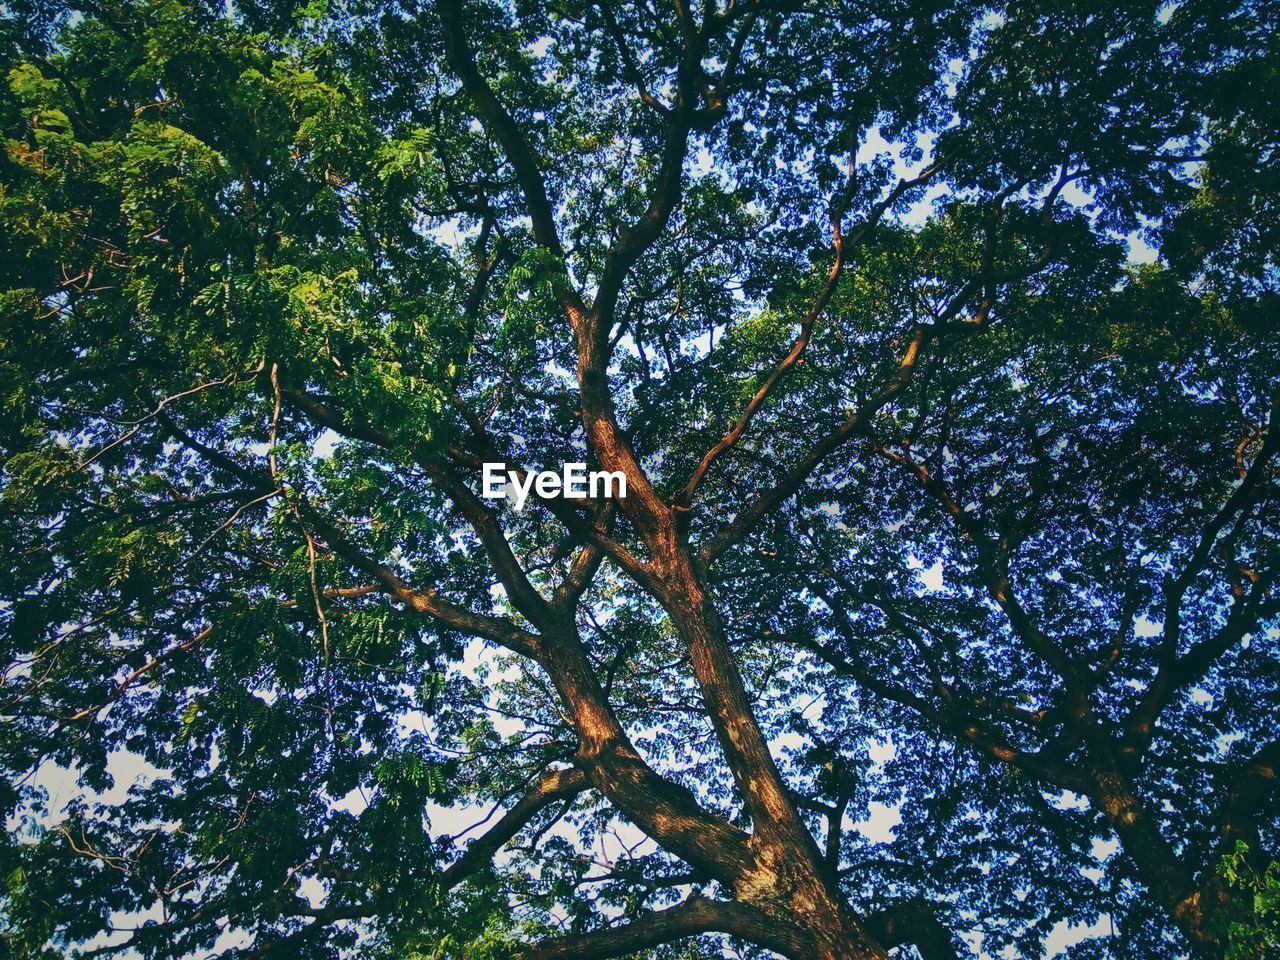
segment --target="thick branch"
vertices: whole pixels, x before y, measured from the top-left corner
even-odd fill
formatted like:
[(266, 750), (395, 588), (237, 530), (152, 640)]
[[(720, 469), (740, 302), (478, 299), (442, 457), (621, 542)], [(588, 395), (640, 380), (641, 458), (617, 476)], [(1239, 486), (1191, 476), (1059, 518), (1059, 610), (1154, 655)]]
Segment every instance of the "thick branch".
[(606, 960), (698, 935), (713, 932), (726, 933), (778, 952), (796, 960), (809, 956), (810, 942), (799, 930), (740, 903), (709, 900), (695, 894), (677, 906), (613, 927), (584, 934), (553, 939), (531, 947), (520, 954), (520, 960)]
[[(1259, 854), (1258, 820), (1266, 802), (1277, 794), (1277, 771), (1280, 767), (1280, 739), (1273, 739), (1259, 748), (1229, 781), (1229, 791), (1220, 816), (1222, 843), (1215, 851), (1214, 858), (1232, 851), (1237, 840), (1243, 840), (1251, 846), (1253, 853)], [(1217, 862), (1209, 862), (1208, 873), (1212, 874)]]
[(610, 799), (619, 810), (657, 842), (699, 870), (732, 886), (754, 868), (747, 834), (720, 817), (703, 810), (690, 790), (657, 774), (639, 755), (613, 712), (581, 640), (568, 630), (547, 638), (541, 661), (551, 678), (569, 714), (579, 741), (578, 760), (594, 787)]
[(437, 0), (436, 6), (441, 20), (446, 56), (486, 123), (495, 134), (513, 168), (524, 195), (537, 241), (558, 257), (563, 253), (558, 236), (554, 215), (541, 170), (517, 124), (478, 69), (464, 29), (461, 0)]
[(535, 788), (523, 797), (492, 827), (472, 843), (461, 856), (441, 873), (440, 886), (445, 890), (451, 889), (480, 867), (490, 862), (497, 851), (513, 837), (539, 813), (557, 801), (575, 796), (588, 788), (587, 776), (575, 768), (543, 772)]
[(310, 524), (339, 556), (377, 581), (388, 596), (420, 613), (426, 614), (449, 628), (492, 641), (522, 655), (536, 658), (540, 640), (538, 636), (522, 629), (506, 619), (478, 613), (461, 606), (444, 597), (437, 588), (418, 589), (410, 586), (389, 567), (366, 555), (327, 518), (306, 501), (301, 501), (299, 508)]
[(958, 960), (959, 955), (952, 932), (938, 920), (935, 908), (925, 901), (917, 899), (901, 903), (871, 915), (863, 922), (885, 948), (914, 945), (922, 960)]
[[(634, 822), (677, 855), (719, 879), (731, 882), (749, 867), (745, 833), (702, 809), (689, 791), (659, 776), (641, 758), (613, 713), (580, 640), (558, 612), (546, 622), (554, 629), (537, 637), (504, 620), (472, 613), (449, 603), (433, 591), (414, 591), (391, 570), (364, 556), (330, 524), (320, 517), (315, 528), (345, 559), (364, 570), (397, 599), (470, 633), (482, 636), (536, 660), (547, 671), (560, 694), (579, 737), (580, 756), (591, 782)], [(601, 543), (613, 544), (563, 500), (555, 500), (557, 514), (572, 530)], [(349, 432), (354, 429), (335, 411), (294, 391), (285, 394), (305, 407), (318, 421)], [(395, 440), (366, 426), (351, 435), (382, 446), (392, 445)], [(652, 575), (624, 550), (624, 563), (652, 582)], [(585, 571), (578, 566), (575, 580), (569, 580), (568, 595), (580, 587)], [(491, 536), (500, 538), (500, 531), (490, 531)], [(587, 557), (586, 566), (597, 562)]]

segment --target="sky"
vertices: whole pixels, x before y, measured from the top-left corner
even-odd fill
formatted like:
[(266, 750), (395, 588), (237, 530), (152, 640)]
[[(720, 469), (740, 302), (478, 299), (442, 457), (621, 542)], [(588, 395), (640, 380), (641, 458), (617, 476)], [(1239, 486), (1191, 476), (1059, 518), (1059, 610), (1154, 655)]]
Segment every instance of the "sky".
[[(501, 808), (483, 804), (460, 804), (447, 808), (431, 802), (426, 812), (434, 835), (452, 835), (459, 850), (501, 815)], [(93, 798), (106, 807), (123, 802), (132, 787), (146, 784), (161, 772), (137, 755), (121, 750), (109, 762), (108, 771), (114, 780), (114, 788)], [(44, 826), (56, 826), (70, 802), (85, 795), (71, 771), (46, 762), (33, 779), (35, 784), (47, 791), (49, 799)], [(844, 816), (844, 828), (874, 843), (890, 843), (901, 818), (896, 805), (872, 801), (865, 811), (852, 811)], [(641, 856), (657, 848), (637, 829), (622, 826), (611, 835), (606, 834), (591, 852), (599, 867), (596, 873), (606, 873), (611, 864), (627, 856)], [(492, 678), (511, 672), (510, 656), (478, 640), (470, 643), (456, 669), (474, 680), (486, 675)], [(1109, 917), (1105, 915), (1091, 926), (1074, 926), (1060, 922), (1045, 939), (1046, 958), (1056, 957), (1070, 945), (1092, 936), (1105, 936), (1109, 930)], [(945, 583), (945, 566), (941, 559), (930, 566), (912, 558), (908, 565), (916, 571), (920, 590), (941, 591)], [(891, 739), (870, 745), (869, 757), (878, 766), (888, 762), (896, 751)], [(430, 720), (421, 713), (409, 713), (399, 719), (405, 733), (430, 727)], [(334, 806), (356, 814), (366, 805), (359, 790), (335, 802)], [(243, 936), (232, 932), (223, 936), (206, 958), (226, 949), (245, 945)], [(156, 918), (151, 912), (115, 916), (113, 923), (125, 928)], [(493, 720), (500, 735), (519, 733), (519, 723), (495, 714)], [(318, 883), (311, 883), (300, 890), (316, 907), (323, 904), (324, 890)], [(575, 843), (576, 837), (571, 826), (562, 821), (549, 833)], [(1101, 843), (1094, 848), (1099, 861), (1115, 853), (1115, 843)], [(962, 935), (975, 951), (981, 951), (981, 936), (972, 932)], [(771, 741), (775, 752), (795, 744), (784, 736)], [(104, 946), (114, 938), (104, 935), (91, 942), (88, 946)], [(820, 699), (807, 709), (822, 711)], [(114, 939), (122, 940), (128, 935), (120, 932)], [(12, 831), (17, 822), (11, 818), (9, 827)]]
[[(434, 832), (455, 836), (460, 845), (494, 812), (487, 806), (467, 804), (446, 808), (434, 804), (427, 810)], [(46, 762), (32, 779), (49, 793), (48, 814), (42, 825), (55, 826), (69, 802), (83, 794), (73, 772)], [(130, 788), (155, 776), (157, 771), (136, 755), (121, 750), (108, 766), (116, 784), (111, 791), (93, 798), (107, 807), (123, 800)], [(900, 819), (895, 805), (873, 802), (866, 812), (846, 816), (845, 827), (876, 843), (889, 842)], [(886, 151), (895, 157), (895, 175), (908, 178), (929, 162), (928, 142), (924, 143), (925, 155), (917, 165), (908, 164), (899, 159), (902, 145), (888, 143), (874, 130), (859, 151), (858, 160), (863, 163)], [(1046, 939), (1047, 956), (1054, 957), (1073, 943), (1092, 936), (1105, 936), (1109, 930), (1109, 918), (1104, 915), (1095, 925), (1077, 928), (1061, 922)], [(604, 865), (624, 855), (627, 847), (640, 854), (653, 845), (638, 832), (606, 838), (594, 854)], [(475, 679), (484, 670), (502, 669), (496, 660), (500, 655), (478, 641), (471, 644), (457, 669)], [(906, 224), (918, 226), (927, 219), (936, 201), (945, 195), (945, 187), (931, 187), (900, 218)], [(941, 560), (928, 567), (917, 560), (912, 562), (923, 590), (935, 592), (944, 588), (946, 570)], [(1157, 252), (1136, 234), (1126, 237), (1132, 263), (1146, 263), (1157, 259)], [(713, 169), (712, 157), (704, 151), (691, 160), (691, 174), (705, 174)], [(1090, 196), (1073, 185), (1063, 194), (1067, 203), (1088, 209)], [(893, 755), (893, 743), (888, 741), (871, 746), (871, 756), (881, 764)], [(317, 455), (327, 456), (339, 439), (329, 431), (316, 442)], [(357, 791), (337, 803), (353, 813), (363, 805)], [(451, 227), (440, 228), (439, 238), (449, 244), (463, 240)], [(425, 722), (422, 716), (408, 715), (400, 719), (406, 730)], [(1100, 860), (1115, 854), (1115, 844), (1103, 844), (1094, 852)], [(319, 904), (324, 892), (315, 886), (306, 891)], [(559, 834), (572, 841), (570, 828), (562, 824), (556, 828)], [(973, 934), (966, 937), (975, 949), (981, 949), (977, 938)], [(499, 732), (513, 723), (497, 718)], [(221, 950), (233, 945), (232, 937), (218, 944)], [(11, 818), (8, 829), (16, 829), (17, 821)]]

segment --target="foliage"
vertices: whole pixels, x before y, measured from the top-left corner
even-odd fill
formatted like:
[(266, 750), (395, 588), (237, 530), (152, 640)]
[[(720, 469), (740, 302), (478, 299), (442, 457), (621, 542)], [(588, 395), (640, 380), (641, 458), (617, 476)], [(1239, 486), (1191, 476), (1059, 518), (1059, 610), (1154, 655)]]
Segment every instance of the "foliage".
[[(1278, 219), (1280, 22), (1272, 3), (715, 0), (659, 7), (634, 1), (19, 1), (0, 8), (0, 785), (9, 830), (0, 848), (0, 946), (12, 956), (511, 958), (765, 956), (1042, 955), (1055, 927), (1107, 923), (1070, 956), (1258, 956), (1275, 945), (1280, 716)], [(543, 468), (579, 461), (629, 474), (626, 502), (541, 501), (520, 512), (478, 498), (483, 462)]]
[(1224, 856), (1218, 867), (1218, 872), (1233, 891), (1233, 901), (1241, 906), (1240, 916), (1229, 921), (1227, 936), (1227, 956), (1233, 959), (1261, 956), (1280, 945), (1280, 864), (1273, 860), (1260, 872), (1248, 861), (1249, 845), (1239, 840), (1234, 851)]

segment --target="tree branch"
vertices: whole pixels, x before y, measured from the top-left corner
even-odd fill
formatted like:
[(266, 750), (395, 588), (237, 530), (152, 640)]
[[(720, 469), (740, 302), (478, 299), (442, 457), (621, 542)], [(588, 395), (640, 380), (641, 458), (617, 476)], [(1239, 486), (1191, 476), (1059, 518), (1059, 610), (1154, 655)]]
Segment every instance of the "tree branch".
[(709, 900), (694, 894), (679, 905), (617, 926), (578, 935), (557, 938), (532, 946), (519, 954), (519, 960), (607, 960), (701, 934), (716, 932), (729, 934), (794, 958), (809, 956), (810, 940), (794, 927), (737, 902)]
[(698, 552), (699, 565), (705, 570), (726, 550), (743, 539), (780, 504), (795, 494), (828, 456), (855, 436), (866, 432), (871, 421), (880, 410), (903, 390), (913, 377), (923, 349), (935, 332), (932, 326), (920, 324), (914, 329), (903, 357), (891, 378), (881, 391), (847, 416), (841, 424), (817, 442), (803, 458), (785, 474), (776, 485), (761, 492), (727, 525), (702, 545)]
[(466, 37), (461, 0), (437, 0), (436, 7), (441, 20), (446, 57), (485, 121), (496, 136), (513, 168), (524, 194), (536, 241), (559, 258), (563, 256), (552, 207), (547, 194), (544, 179), (538, 164), (515, 121), (476, 66), (475, 57)]
[(864, 922), (880, 943), (887, 948), (909, 945), (914, 946), (922, 960), (956, 960), (960, 957), (952, 932), (938, 920), (935, 908), (924, 900), (912, 899), (868, 916)]
[[(756, 412), (777, 384), (799, 361), (809, 342), (815, 323), (825, 309), (835, 291), (844, 268), (846, 245), (841, 232), (841, 220), (846, 199), (836, 198), (832, 205), (832, 224), (834, 261), (819, 295), (801, 322), (800, 331), (790, 350), (752, 397), (735, 425), (711, 448), (705, 453), (687, 484), (677, 495), (674, 502), (684, 508), (690, 505), (699, 485), (716, 460), (731, 449), (742, 437)], [(884, 200), (877, 204), (851, 240), (851, 244), (856, 244), (879, 222), (885, 212), (910, 189), (931, 180), (942, 167), (944, 161), (938, 161), (911, 180), (900, 180)], [(853, 185), (853, 161), (851, 157), (849, 188)]]
[(480, 867), (490, 862), (497, 851), (513, 837), (540, 812), (557, 801), (575, 796), (588, 788), (588, 780), (581, 770), (574, 768), (544, 771), (533, 790), (523, 797), (492, 827), (468, 846), (464, 853), (443, 871), (439, 883), (444, 890), (451, 889)]

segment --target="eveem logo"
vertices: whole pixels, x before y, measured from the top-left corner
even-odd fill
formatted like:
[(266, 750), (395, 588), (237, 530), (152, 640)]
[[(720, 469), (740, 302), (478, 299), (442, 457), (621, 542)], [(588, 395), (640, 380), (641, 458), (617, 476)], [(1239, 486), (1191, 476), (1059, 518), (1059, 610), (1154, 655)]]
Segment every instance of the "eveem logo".
[(626, 497), (627, 493), (626, 475), (620, 471), (588, 471), (585, 463), (564, 463), (561, 472), (509, 470), (505, 463), (486, 462), (483, 466), (483, 496), (487, 499), (512, 499), (515, 511), (521, 512), (531, 490), (540, 498), (549, 499), (559, 497), (574, 499)]

